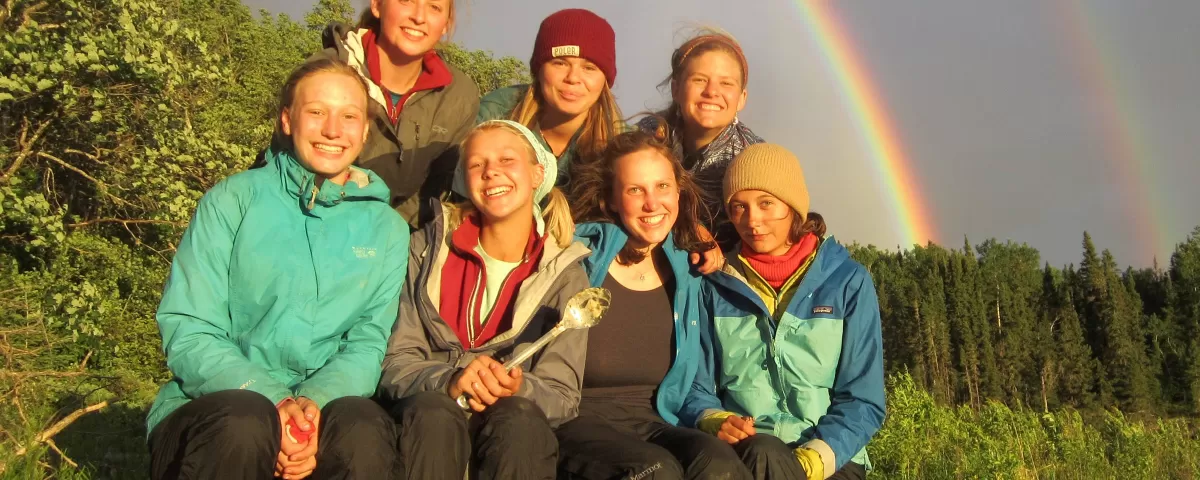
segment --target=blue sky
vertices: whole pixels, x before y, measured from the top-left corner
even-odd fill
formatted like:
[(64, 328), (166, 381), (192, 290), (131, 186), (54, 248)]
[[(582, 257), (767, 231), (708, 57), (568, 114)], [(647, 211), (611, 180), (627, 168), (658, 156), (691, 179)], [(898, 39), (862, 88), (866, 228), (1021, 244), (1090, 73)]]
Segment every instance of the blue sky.
[[(974, 244), (991, 237), (1030, 243), (1053, 265), (1079, 262), (1082, 231), (1089, 230), (1100, 248), (1110, 248), (1120, 263), (1148, 267), (1155, 256), (1165, 267), (1171, 247), (1200, 223), (1200, 134), (1200, 55), (1195, 54), (1200, 38), (1200, 2), (1126, 2), (1118, 0), (1045, 1), (1035, 0), (937, 2), (840, 0), (833, 9), (865, 59), (907, 150), (943, 245), (959, 247), (965, 234)], [(843, 242), (857, 241), (894, 249), (903, 239), (893, 218), (895, 207), (835, 80), (793, 1), (767, 0), (736, 2), (709, 0), (604, 1), (478, 0), (463, 4), (454, 42), (527, 61), (540, 19), (561, 8), (587, 7), (609, 20), (617, 33), (618, 77), (615, 92), (626, 115), (662, 106), (667, 100), (655, 87), (668, 72), (669, 55), (689, 26), (716, 25), (734, 34), (744, 46), (750, 66), (749, 101), (740, 118), (766, 140), (786, 145), (802, 159), (814, 209), (826, 215), (831, 231)], [(313, 1), (244, 0), (248, 5), (301, 18)], [(1135, 140), (1133, 157), (1118, 149), (1120, 139)], [(1155, 233), (1168, 241), (1151, 244)]]

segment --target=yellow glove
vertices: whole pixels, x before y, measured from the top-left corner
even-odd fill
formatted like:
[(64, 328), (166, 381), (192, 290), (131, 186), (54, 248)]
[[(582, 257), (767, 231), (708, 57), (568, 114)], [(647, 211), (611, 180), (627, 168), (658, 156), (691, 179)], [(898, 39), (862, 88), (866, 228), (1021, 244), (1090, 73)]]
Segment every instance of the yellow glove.
[(801, 447), (795, 449), (794, 453), (806, 474), (806, 477), (811, 480), (822, 480), (825, 478), (823, 470), (824, 466), (819, 453), (812, 449)]
[(726, 418), (737, 415), (735, 413), (726, 411), (720, 412), (714, 413), (704, 417), (697, 422), (697, 426), (700, 430), (710, 434), (711, 435), (716, 436), (720, 430)]

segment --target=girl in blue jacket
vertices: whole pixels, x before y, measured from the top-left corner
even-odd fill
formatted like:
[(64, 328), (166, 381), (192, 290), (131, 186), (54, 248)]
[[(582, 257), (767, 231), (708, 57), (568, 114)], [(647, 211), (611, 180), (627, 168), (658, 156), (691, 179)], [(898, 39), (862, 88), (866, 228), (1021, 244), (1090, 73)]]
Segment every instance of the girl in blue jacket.
[(776, 144), (752, 144), (734, 159), (725, 175), (722, 191), (729, 217), (742, 241), (724, 271), (708, 276), (700, 304), (706, 327), (703, 341), (708, 357), (685, 401), (682, 418), (697, 418), (697, 427), (734, 446), (756, 478), (864, 479), (869, 463), (865, 446), (882, 424), (885, 412), (882, 344), (877, 299), (871, 276), (832, 237), (824, 238), (825, 226), (820, 215), (808, 211), (810, 201), (797, 157)]
[(679, 418), (682, 405), (702, 360), (698, 312), (701, 277), (689, 268), (688, 250), (711, 248), (711, 242), (701, 240), (696, 233), (700, 200), (696, 187), (668, 146), (658, 139), (640, 131), (617, 135), (598, 161), (578, 170), (573, 180), (576, 198), (588, 201), (575, 210), (576, 221), (587, 222), (577, 226), (576, 237), (594, 251), (584, 262), (592, 286), (603, 286), (613, 293), (612, 307), (603, 322), (589, 330), (579, 417), (558, 429), (560, 478), (608, 479), (613, 478), (748, 478), (749, 474), (732, 449), (719, 440), (691, 428), (695, 418)]
[(157, 314), (167, 364), (175, 377), (161, 388), (147, 419), (152, 478), (294, 479), (309, 477), (367, 478), (391, 469), (395, 455), (395, 431), (388, 414), (368, 398), (376, 390), (388, 337), (396, 317), (408, 254), (408, 226), (389, 205), (387, 185), (373, 172), (350, 166), (362, 149), (369, 122), (366, 87), (356, 71), (335, 59), (306, 63), (291, 75), (283, 88), (276, 140), (266, 153), (267, 166), (238, 174), (221, 181), (203, 196), (177, 250)]

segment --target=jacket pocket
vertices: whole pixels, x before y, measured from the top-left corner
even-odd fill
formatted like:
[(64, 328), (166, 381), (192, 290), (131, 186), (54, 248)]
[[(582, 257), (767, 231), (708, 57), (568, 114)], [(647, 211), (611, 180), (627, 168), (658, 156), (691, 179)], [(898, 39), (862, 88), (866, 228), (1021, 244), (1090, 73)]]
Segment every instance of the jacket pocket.
[(777, 334), (776, 344), (781, 354), (781, 361), (784, 367), (785, 383), (832, 389), (841, 352), (844, 322), (840, 319), (820, 318), (799, 319), (793, 318), (783, 324)]

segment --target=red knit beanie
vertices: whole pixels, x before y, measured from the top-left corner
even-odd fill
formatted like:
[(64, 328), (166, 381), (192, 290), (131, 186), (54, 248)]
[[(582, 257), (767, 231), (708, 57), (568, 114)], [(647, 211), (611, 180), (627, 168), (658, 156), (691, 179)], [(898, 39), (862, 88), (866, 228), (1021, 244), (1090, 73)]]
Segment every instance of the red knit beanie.
[(565, 9), (554, 13), (544, 19), (539, 28), (530, 62), (531, 71), (535, 77), (543, 64), (556, 57), (569, 56), (576, 56), (584, 58), (592, 62), (605, 74), (608, 85), (613, 86), (616, 78), (615, 41), (615, 33), (608, 22), (591, 11), (584, 9)]

